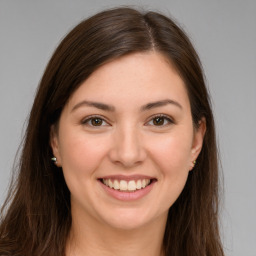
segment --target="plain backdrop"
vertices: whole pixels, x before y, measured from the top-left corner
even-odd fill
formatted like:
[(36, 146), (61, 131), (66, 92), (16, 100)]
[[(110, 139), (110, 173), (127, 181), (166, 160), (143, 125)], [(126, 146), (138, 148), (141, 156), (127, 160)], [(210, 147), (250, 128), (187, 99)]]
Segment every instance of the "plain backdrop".
[(116, 0), (46, 0), (42, 1), (32, 0), (0, 0), (0, 128), (0, 204), (2, 204), (6, 194), (15, 155), (25, 130), (26, 121), (32, 104), (36, 89), (48, 61), (55, 48), (67, 32), (83, 19), (103, 9), (123, 5), (132, 5), (159, 11), (176, 19), (189, 35), (202, 61), (213, 102), (224, 180), (224, 194), (222, 212), (222, 233), (226, 256), (256, 256), (256, 170), (255, 166), (256, 150), (256, 0), (248, 0), (157, 0), (134, 1)]

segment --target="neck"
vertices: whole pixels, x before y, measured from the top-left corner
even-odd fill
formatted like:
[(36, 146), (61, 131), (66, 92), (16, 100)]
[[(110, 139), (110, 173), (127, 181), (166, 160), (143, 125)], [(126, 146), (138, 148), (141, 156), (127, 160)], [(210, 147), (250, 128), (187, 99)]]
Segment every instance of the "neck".
[(163, 247), (163, 239), (167, 216), (163, 216), (148, 224), (134, 229), (126, 230), (111, 227), (93, 220), (89, 221), (72, 217), (73, 221), (67, 247), (67, 256), (81, 256), (79, 255), (96, 256), (98, 255), (103, 256), (126, 256), (130, 255), (137, 256), (145, 255), (150, 256), (164, 256)]

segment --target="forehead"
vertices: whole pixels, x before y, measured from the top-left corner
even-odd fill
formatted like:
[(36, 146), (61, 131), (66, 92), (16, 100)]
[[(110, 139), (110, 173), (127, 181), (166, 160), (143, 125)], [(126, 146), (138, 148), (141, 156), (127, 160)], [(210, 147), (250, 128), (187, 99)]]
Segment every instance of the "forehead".
[(118, 58), (105, 64), (99, 68), (86, 80), (80, 86), (71, 97), (68, 104), (72, 106), (78, 102), (86, 99), (91, 100), (109, 103), (110, 100), (112, 104), (140, 104), (142, 105), (153, 100), (161, 100), (164, 98), (172, 98), (189, 108), (189, 101), (185, 85), (182, 79), (174, 67), (162, 54), (155, 52), (147, 52), (145, 53), (135, 53)]

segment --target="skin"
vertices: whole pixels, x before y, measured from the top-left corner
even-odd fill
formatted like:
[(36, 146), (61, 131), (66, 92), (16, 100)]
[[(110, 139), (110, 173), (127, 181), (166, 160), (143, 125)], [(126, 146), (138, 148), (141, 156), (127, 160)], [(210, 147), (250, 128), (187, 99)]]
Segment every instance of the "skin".
[[(51, 137), (51, 145), (58, 162), (57, 166), (62, 167), (66, 182), (71, 194), (72, 226), (67, 249), (67, 255), (162, 255), (162, 244), (165, 226), (169, 209), (179, 196), (193, 167), (193, 162), (199, 154), (202, 146), (205, 129), (205, 121), (201, 121), (198, 129), (193, 126), (189, 99), (183, 80), (164, 56), (156, 52), (133, 54), (116, 59), (104, 65), (94, 72), (75, 92), (71, 97), (62, 112), (57, 131), (53, 126)], [(104, 186), (98, 179), (110, 175), (122, 175), (126, 177), (133, 175), (145, 175), (153, 177), (155, 181), (150, 192), (138, 200), (126, 201), (114, 198), (105, 191)], [(88, 104), (88, 102), (102, 103), (111, 106), (109, 110), (99, 109), (97, 105)], [(164, 104), (153, 105), (149, 108), (149, 103), (167, 100), (172, 101)]]

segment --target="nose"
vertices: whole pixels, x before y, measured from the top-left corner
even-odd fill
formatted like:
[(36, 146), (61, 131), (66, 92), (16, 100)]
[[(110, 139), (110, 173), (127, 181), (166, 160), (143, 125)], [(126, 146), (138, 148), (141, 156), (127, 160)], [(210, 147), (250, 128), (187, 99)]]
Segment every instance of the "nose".
[(109, 153), (109, 157), (112, 162), (116, 164), (122, 165), (125, 168), (130, 168), (140, 164), (145, 160), (146, 156), (146, 151), (143, 145), (142, 140), (140, 133), (135, 129), (137, 128), (128, 127), (127, 128), (119, 129), (116, 130), (114, 135), (113, 136), (113, 141), (111, 149)]

